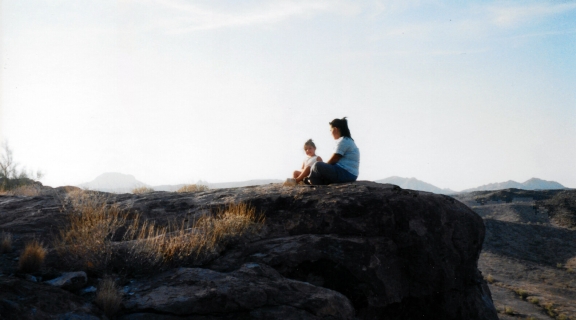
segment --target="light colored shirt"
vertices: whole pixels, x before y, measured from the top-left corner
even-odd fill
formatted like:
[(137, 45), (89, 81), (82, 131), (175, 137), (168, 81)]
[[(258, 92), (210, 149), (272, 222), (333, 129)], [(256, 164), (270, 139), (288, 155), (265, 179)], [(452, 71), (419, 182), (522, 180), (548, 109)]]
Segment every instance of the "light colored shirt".
[(316, 162), (317, 162), (317, 157), (319, 156), (312, 156), (310, 157), (306, 157), (304, 160), (304, 168), (311, 166)]
[(336, 164), (347, 171), (351, 174), (357, 176), (359, 175), (359, 171), (360, 153), (358, 148), (353, 140), (347, 137), (342, 137), (338, 139), (337, 138), (334, 153), (343, 156)]

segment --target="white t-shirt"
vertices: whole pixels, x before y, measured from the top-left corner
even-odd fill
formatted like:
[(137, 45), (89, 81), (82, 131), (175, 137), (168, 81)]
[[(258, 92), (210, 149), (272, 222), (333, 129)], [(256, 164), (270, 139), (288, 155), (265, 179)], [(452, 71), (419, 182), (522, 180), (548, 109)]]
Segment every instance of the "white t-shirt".
[(337, 138), (334, 153), (343, 156), (336, 164), (344, 169), (353, 175), (358, 176), (359, 172), (359, 168), (360, 154), (359, 150), (352, 139), (347, 137), (342, 137), (338, 139)]
[(315, 163), (317, 162), (317, 157), (319, 156), (309, 156), (311, 157), (306, 157), (304, 160), (304, 170), (307, 167), (311, 166)]

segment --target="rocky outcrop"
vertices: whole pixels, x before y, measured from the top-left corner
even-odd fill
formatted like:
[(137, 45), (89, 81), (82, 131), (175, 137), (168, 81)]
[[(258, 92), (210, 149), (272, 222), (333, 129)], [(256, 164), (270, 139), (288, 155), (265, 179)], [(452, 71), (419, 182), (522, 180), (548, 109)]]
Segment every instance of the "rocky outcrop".
[[(397, 186), (365, 182), (324, 186), (300, 186), (289, 188), (273, 185), (216, 190), (185, 194), (158, 192), (141, 195), (111, 195), (111, 200), (160, 224), (212, 214), (213, 209), (231, 202), (248, 202), (265, 215), (265, 224), (258, 234), (245, 236), (230, 244), (219, 252), (184, 268), (168, 270), (151, 278), (137, 279), (125, 288), (123, 318), (128, 319), (176, 318), (199, 319), (267, 319), (271, 318), (330, 319), (498, 319), (489, 292), (477, 268), (477, 262), (484, 238), (485, 229), (480, 217), (463, 204), (447, 196), (401, 189)], [(0, 198), (0, 222), (9, 225), (13, 233), (29, 236), (28, 232), (19, 229), (17, 220), (36, 227), (35, 219), (61, 221), (62, 213), (55, 210), (41, 210), (43, 205), (50, 207), (53, 200), (47, 198), (29, 199)], [(22, 215), (19, 219), (6, 218), (6, 205)], [(44, 214), (36, 216), (21, 208), (22, 204)]]

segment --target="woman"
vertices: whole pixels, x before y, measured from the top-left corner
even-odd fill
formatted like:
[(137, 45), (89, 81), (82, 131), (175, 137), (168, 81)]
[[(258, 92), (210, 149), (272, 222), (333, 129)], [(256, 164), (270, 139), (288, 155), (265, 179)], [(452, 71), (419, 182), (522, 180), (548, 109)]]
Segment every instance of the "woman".
[(335, 119), (329, 123), (332, 136), (336, 140), (336, 144), (334, 153), (327, 162), (317, 162), (312, 165), (310, 175), (304, 182), (315, 185), (335, 183), (350, 182), (356, 181), (359, 173), (359, 168), (360, 152), (351, 136), (346, 117), (340, 119)]

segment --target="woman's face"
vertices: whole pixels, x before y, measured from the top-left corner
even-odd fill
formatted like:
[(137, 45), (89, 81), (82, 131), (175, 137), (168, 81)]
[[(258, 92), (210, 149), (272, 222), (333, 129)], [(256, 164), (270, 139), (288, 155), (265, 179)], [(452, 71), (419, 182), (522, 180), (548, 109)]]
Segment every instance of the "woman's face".
[(331, 126), (330, 125), (330, 130), (332, 135), (335, 140), (340, 138), (341, 136), (341, 134), (339, 128)]

